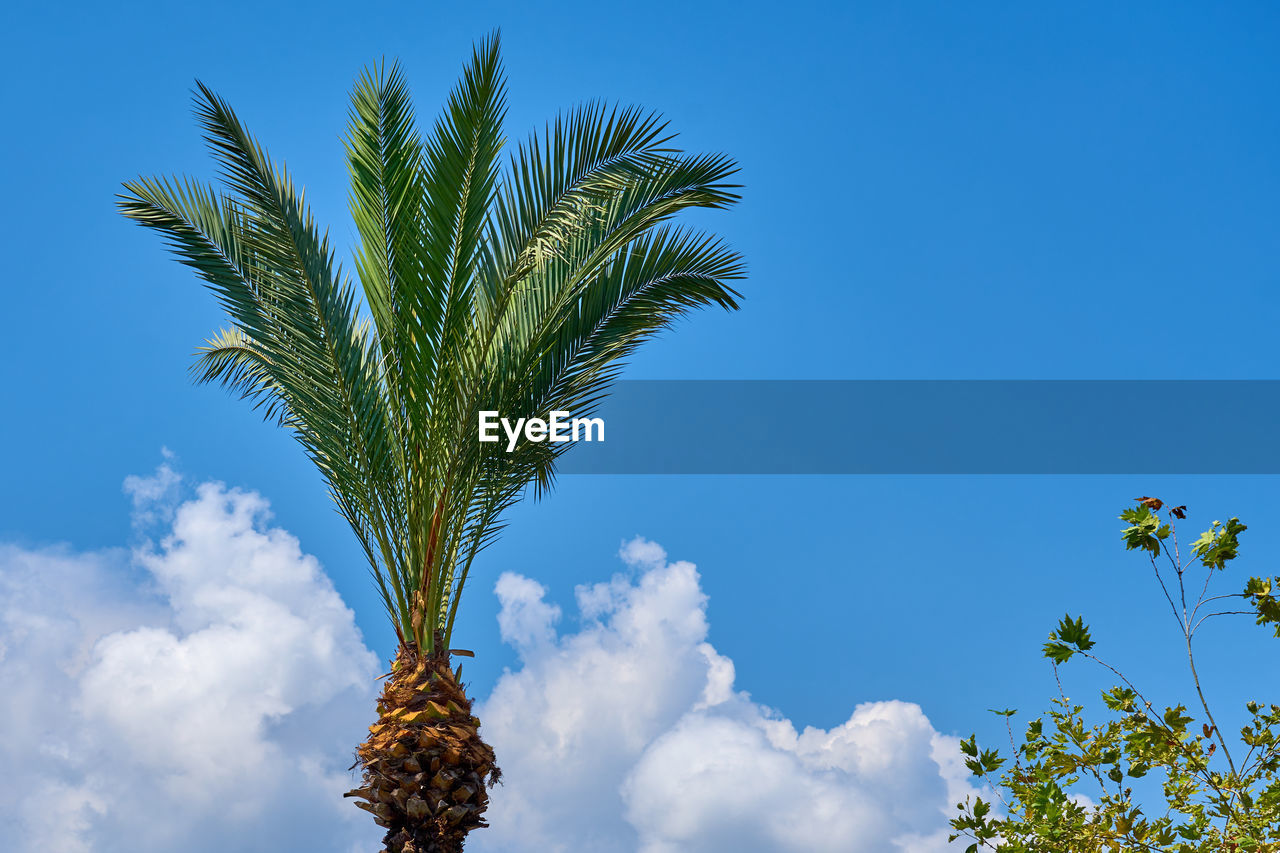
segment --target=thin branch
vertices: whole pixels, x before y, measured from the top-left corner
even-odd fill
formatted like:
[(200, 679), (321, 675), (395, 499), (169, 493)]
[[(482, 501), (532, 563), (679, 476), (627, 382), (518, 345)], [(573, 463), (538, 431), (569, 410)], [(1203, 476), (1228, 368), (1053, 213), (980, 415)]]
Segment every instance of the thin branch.
[(1185, 628), (1185, 624), (1179, 615), (1177, 607), (1167, 587), (1161, 574), (1156, 560), (1155, 555), (1151, 555), (1150, 560), (1157, 579), (1164, 594), (1179, 624)]
[(1208, 619), (1216, 616), (1233, 615), (1254, 615), (1253, 611), (1217, 611), (1212, 613), (1207, 614), (1199, 619), (1191, 629), (1193, 635), (1202, 623)]

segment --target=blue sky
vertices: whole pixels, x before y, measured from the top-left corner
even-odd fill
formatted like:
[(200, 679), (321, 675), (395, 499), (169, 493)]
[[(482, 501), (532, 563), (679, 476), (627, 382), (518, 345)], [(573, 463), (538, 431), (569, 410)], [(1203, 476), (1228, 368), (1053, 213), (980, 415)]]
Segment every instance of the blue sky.
[[(751, 267), (739, 313), (700, 313), (639, 353), (629, 378), (1277, 378), (1280, 307), (1279, 10), (1272, 4), (853, 4), (659, 3), (613, 7), (596, 4), (269, 4), (231, 3), (28, 6), (9, 12), (3, 94), (10, 130), (4, 137), (9, 330), (0, 377), (9, 399), (0, 439), (8, 453), (0, 502), (0, 539), (28, 549), (60, 543), (84, 552), (133, 542), (124, 477), (153, 471), (167, 446), (187, 481), (219, 480), (266, 496), (280, 525), (321, 561), (377, 654), (391, 654), (390, 636), (352, 539), (292, 441), (217, 389), (189, 385), (189, 352), (221, 322), (214, 300), (147, 235), (112, 210), (119, 181), (151, 173), (213, 174), (188, 108), (196, 77), (226, 97), (274, 155), (284, 159), (341, 246), (351, 244), (340, 136), (351, 80), (381, 55), (401, 59), (423, 120), (433, 115), (475, 39), (501, 26), (510, 89), (509, 136), (519, 138), (558, 109), (592, 97), (641, 104), (665, 113), (687, 148), (724, 150), (742, 163), (743, 204), (702, 219), (742, 251)], [(1140, 558), (1120, 552), (1115, 515), (1136, 494), (1191, 505), (1191, 526), (1234, 514), (1249, 522), (1243, 572), (1272, 572), (1280, 555), (1280, 490), (1274, 477), (576, 477), (565, 477), (548, 501), (520, 506), (479, 570), (456, 640), (480, 655), (466, 666), (475, 691), (485, 695), (517, 655), (499, 636), (493, 582), (505, 570), (536, 578), (572, 620), (573, 585), (607, 580), (621, 542), (639, 534), (698, 566), (709, 601), (710, 642), (736, 662), (738, 687), (802, 725), (835, 726), (861, 701), (917, 701), (940, 733), (996, 733), (986, 707), (1044, 708), (1053, 690), (1037, 646), (1064, 609), (1087, 614), (1100, 640), (1165, 696), (1182, 696), (1176, 632)], [(1210, 677), (1230, 705), (1243, 696), (1239, 675), (1275, 670), (1276, 649), (1243, 626), (1226, 626), (1204, 639)], [(1133, 445), (1161, 424), (1134, 424)]]

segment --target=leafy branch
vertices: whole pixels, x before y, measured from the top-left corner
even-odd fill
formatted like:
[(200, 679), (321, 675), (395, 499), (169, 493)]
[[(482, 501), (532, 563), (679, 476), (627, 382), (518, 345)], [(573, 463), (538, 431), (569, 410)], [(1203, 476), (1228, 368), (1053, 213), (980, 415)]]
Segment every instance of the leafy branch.
[[(1149, 851), (1163, 853), (1221, 853), (1239, 851), (1280, 853), (1280, 705), (1247, 704), (1250, 719), (1237, 741), (1229, 740), (1218, 726), (1196, 665), (1194, 637), (1205, 621), (1219, 616), (1252, 615), (1258, 625), (1280, 626), (1280, 606), (1274, 594), (1280, 578), (1251, 577), (1241, 593), (1210, 595), (1211, 581), (1239, 556), (1240, 536), (1248, 528), (1236, 518), (1214, 522), (1192, 543), (1184, 560), (1177, 536), (1177, 522), (1186, 518), (1185, 506), (1166, 508), (1160, 499), (1143, 496), (1121, 514), (1124, 548), (1145, 552), (1179, 629), (1204, 722), (1199, 724), (1184, 705), (1166, 706), (1161, 712), (1121, 670), (1096, 655), (1096, 643), (1083, 617), (1063, 616), (1041, 650), (1057, 676), (1059, 667), (1078, 657), (1093, 662), (1121, 682), (1100, 694), (1110, 718), (1095, 724), (1086, 723), (1084, 706), (1070, 702), (1061, 687), (1049, 713), (1030, 722), (1020, 743), (1012, 741), (1012, 710), (998, 711), (1011, 734), (1012, 766), (995, 750), (982, 749), (973, 735), (960, 744), (969, 771), (990, 785), (1004, 812), (977, 796), (958, 804), (951, 840), (969, 839), (968, 853), (984, 849), (1010, 853), (1098, 851)], [(1128, 781), (1149, 776), (1159, 781), (1163, 808), (1143, 808)], [(1086, 776), (1097, 782), (1098, 801), (1085, 798), (1078, 785)], [(1250, 609), (1214, 608), (1213, 601), (1247, 600)]]

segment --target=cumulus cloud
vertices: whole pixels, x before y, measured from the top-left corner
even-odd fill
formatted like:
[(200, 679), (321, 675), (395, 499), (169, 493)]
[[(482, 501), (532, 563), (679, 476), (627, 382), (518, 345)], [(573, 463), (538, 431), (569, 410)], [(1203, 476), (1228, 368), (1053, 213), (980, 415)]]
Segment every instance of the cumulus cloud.
[(164, 534), (134, 551), (76, 552), (0, 547), (0, 729), (7, 733), (0, 746), (0, 834), (18, 851), (87, 851), (376, 849), (377, 828), (339, 796), (349, 787), (351, 752), (370, 713), (377, 661), (365, 647), (353, 618), (314, 558), (303, 553), (296, 538), (269, 524), (268, 503), (256, 494), (204, 483), (185, 503), (174, 500), (180, 479), (167, 463), (152, 478), (129, 478), (138, 524), (165, 522)]
[[(0, 812), (5, 850), (80, 853), (305, 850), (342, 853), (377, 850), (380, 830), (340, 795), (351, 786), (351, 754), (372, 714), (377, 662), (320, 565), (291, 534), (273, 526), (263, 497), (210, 482), (189, 490), (167, 459), (155, 474), (126, 481), (141, 547), (80, 553), (64, 547), (33, 550), (0, 544)], [(935, 731), (917, 705), (891, 701), (858, 705), (846, 722), (831, 729), (802, 728), (735, 687), (734, 663), (707, 642), (706, 599), (694, 564), (669, 560), (660, 545), (637, 537), (621, 549), (625, 572), (575, 590), (578, 630), (557, 632), (563, 614), (536, 580), (507, 572), (496, 583), (499, 631), (519, 655), (519, 669), (505, 672), (477, 709), (504, 771), (504, 784), (494, 790), (490, 827), (469, 840), (468, 851), (635, 853), (886, 851), (934, 853), (944, 850), (947, 809), (969, 792), (956, 741)]]
[(946, 850), (946, 818), (954, 804), (969, 792), (956, 740), (936, 732), (918, 705), (894, 701), (860, 704), (845, 723), (829, 730), (796, 726), (735, 688), (733, 663), (707, 643), (706, 599), (694, 564), (669, 560), (659, 545), (639, 538), (624, 545), (619, 554), (631, 571), (604, 583), (576, 588), (576, 601), (585, 625), (579, 632), (556, 637), (559, 609), (544, 602), (546, 589), (528, 578), (506, 573), (497, 583), (503, 638), (521, 654), (522, 669), (505, 673), (478, 712), (504, 770), (505, 785), (493, 793), (494, 826), (475, 837), (476, 851), (638, 851), (642, 853), (700, 853), (704, 851), (894, 851), (922, 853)]

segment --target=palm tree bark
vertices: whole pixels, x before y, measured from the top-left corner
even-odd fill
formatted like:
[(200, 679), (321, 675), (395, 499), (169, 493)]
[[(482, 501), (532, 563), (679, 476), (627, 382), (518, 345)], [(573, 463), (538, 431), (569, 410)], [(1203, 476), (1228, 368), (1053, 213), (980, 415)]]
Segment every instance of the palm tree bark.
[(435, 651), (423, 655), (412, 645), (401, 645), (380, 698), (378, 722), (370, 728), (370, 736), (356, 751), (363, 768), (363, 786), (345, 795), (362, 801), (356, 804), (373, 814), (379, 825), (388, 829), (384, 838), (385, 853), (459, 853), (469, 832), (487, 825), (483, 816), (488, 804), (488, 790), (502, 775), (494, 762), (494, 750), (479, 737), (479, 720), (471, 714), (471, 705), (450, 663), (448, 650), (438, 643)]

